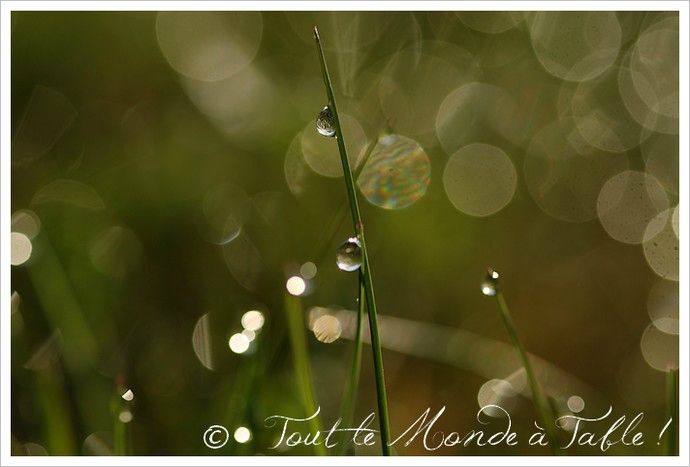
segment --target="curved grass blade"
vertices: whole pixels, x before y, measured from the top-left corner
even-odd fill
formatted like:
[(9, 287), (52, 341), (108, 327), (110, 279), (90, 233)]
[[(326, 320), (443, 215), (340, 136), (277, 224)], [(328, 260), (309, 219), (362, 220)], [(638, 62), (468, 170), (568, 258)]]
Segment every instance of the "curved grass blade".
[(378, 412), (383, 455), (390, 455), (390, 433), (387, 400), (380, 337), (378, 326), (376, 304), (374, 294), (373, 282), (361, 215), (357, 198), (355, 183), (346, 150), (344, 137), (340, 123), (332, 85), (318, 31), (315, 26), (314, 36), (319, 54), (322, 73), (328, 99), (328, 104), (332, 112), (336, 134), (336, 140), (343, 167), (344, 176), (350, 209), (355, 232), (361, 244), (362, 256), (362, 265), (361, 270), (369, 319), (376, 385)]

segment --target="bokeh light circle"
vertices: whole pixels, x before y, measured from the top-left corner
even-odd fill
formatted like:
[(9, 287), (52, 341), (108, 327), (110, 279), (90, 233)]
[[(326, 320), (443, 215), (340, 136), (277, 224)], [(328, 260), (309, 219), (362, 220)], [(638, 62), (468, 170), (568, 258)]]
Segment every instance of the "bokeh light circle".
[[(301, 133), (301, 147), (304, 160), (313, 171), (323, 176), (330, 177), (343, 177), (343, 167), (335, 139), (325, 138), (314, 129), (314, 125), (311, 121)], [(357, 167), (365, 151), (367, 144), (367, 138), (362, 127), (356, 119), (346, 114), (340, 114), (340, 122), (345, 138), (345, 143), (352, 170)]]
[(641, 125), (647, 129), (666, 134), (670, 134), (677, 135), (679, 131), (679, 125), (678, 118), (670, 117), (660, 114), (649, 108), (639, 95), (634, 82), (642, 79), (637, 76), (641, 73), (630, 68), (630, 50), (625, 56), (622, 61), (618, 71), (618, 85), (621, 98), (631, 116)]
[(574, 413), (578, 413), (582, 411), (585, 407), (585, 403), (582, 397), (575, 395), (571, 395), (567, 401), (567, 405), (568, 409)]
[(678, 60), (679, 44), (678, 16), (664, 19), (652, 25), (639, 36), (630, 55), (630, 69), (634, 71), (632, 78), (637, 93), (648, 108), (657, 114), (672, 118), (679, 118), (679, 64)]
[(678, 369), (679, 355), (679, 336), (675, 334), (670, 334), (663, 332), (652, 324), (649, 324), (642, 335), (640, 343), (640, 349), (645, 360), (650, 366), (656, 370), (665, 372), (669, 370)]
[(28, 239), (33, 240), (37, 236), (41, 228), (41, 222), (35, 212), (27, 209), (20, 209), (11, 214), (11, 226), (12, 232), (16, 232), (24, 234)]
[(251, 310), (244, 313), (241, 318), (241, 323), (244, 329), (248, 331), (257, 332), (264, 326), (265, 320), (263, 313), (257, 310)]
[(231, 351), (237, 354), (241, 354), (247, 351), (251, 342), (249, 338), (244, 334), (240, 333), (236, 333), (231, 336), (228, 342), (229, 347)]
[(572, 115), (580, 134), (585, 141), (592, 146), (605, 151), (617, 153), (624, 152), (637, 146), (648, 134), (630, 114), (620, 95), (618, 80), (619, 72), (615, 67), (597, 78), (579, 83), (573, 94), (571, 102)]
[(383, 136), (377, 142), (362, 170), (357, 180), (358, 185), (362, 193), (370, 203), (381, 208), (393, 210), (405, 208), (415, 203), (425, 194), (430, 181), (431, 173), (431, 164), (429, 158), (423, 148), (415, 140), (400, 135), (392, 134)]
[(313, 323), (312, 330), (317, 340), (323, 343), (331, 343), (335, 341), (340, 337), (342, 330), (342, 326), (339, 319), (336, 317), (328, 314), (324, 314), (316, 319)]
[(679, 334), (679, 283), (677, 282), (660, 279), (651, 287), (647, 300), (647, 310), (653, 325), (661, 331), (670, 334)]
[(672, 223), (673, 210), (668, 210), (658, 214), (654, 219), (652, 219), (649, 223), (645, 232), (645, 240), (643, 244), (643, 248), (645, 259), (652, 270), (659, 276), (668, 280), (675, 281), (679, 281), (679, 240), (674, 231)]
[(612, 238), (623, 243), (638, 244), (656, 235), (663, 229), (664, 223), (657, 218), (656, 222), (650, 223), (655, 217), (669, 208), (669, 200), (661, 183), (654, 177), (643, 172), (628, 170), (615, 175), (606, 182), (600, 191), (597, 201), (597, 213), (603, 227)]
[(242, 444), (246, 443), (251, 440), (252, 435), (250, 430), (246, 427), (240, 426), (234, 431), (233, 436), (234, 440), (239, 443)]
[(244, 223), (250, 214), (251, 201), (242, 188), (230, 183), (223, 183), (209, 188), (204, 195), (201, 208), (204, 219), (200, 226), (201, 233), (207, 241), (219, 245), (224, 245), (234, 240), (240, 233)]
[(506, 411), (510, 412), (515, 406), (517, 393), (509, 381), (501, 379), (491, 379), (483, 384), (480, 388), (477, 395), (477, 401), (480, 408), (486, 408), (483, 413), (493, 417), (498, 417), (505, 416), (505, 413), (496, 407), (487, 407), (493, 405), (500, 407)]
[(640, 147), (641, 152), (645, 163), (645, 171), (658, 179), (669, 193), (678, 194), (679, 190), (679, 138), (677, 135), (655, 134), (643, 142)]
[(479, 67), (474, 57), (467, 51), (455, 45), (439, 41), (424, 41), (417, 47), (412, 47), (399, 51), (387, 60), (378, 89), (380, 106), (387, 124), (394, 132), (426, 141), (426, 136), (433, 136), (434, 120), (441, 102), (448, 93), (461, 84), (473, 81), (479, 76)]
[(466, 11), (462, 12), (455, 12), (456, 16), (467, 26), (477, 31), (489, 34), (496, 34), (504, 32), (516, 26), (522, 19), (522, 12), (505, 11), (507, 12), (491, 11)]
[(542, 211), (555, 218), (570, 222), (584, 222), (597, 217), (596, 204), (601, 188), (608, 179), (629, 167), (626, 155), (605, 154), (590, 148), (591, 153), (583, 154), (575, 150), (579, 135), (574, 127), (572, 120), (565, 118), (560, 121), (556, 121), (542, 128), (534, 137), (528, 147), (523, 164), (524, 178), (530, 195)]
[(617, 58), (621, 44), (621, 27), (614, 12), (561, 11), (563, 12), (538, 12), (531, 16), (528, 21), (531, 40), (536, 56), (546, 71), (559, 78), (570, 81), (582, 81), (594, 78), (611, 66)]
[(482, 143), (472, 143), (460, 149), (449, 158), (446, 164), (443, 175), (443, 183), (447, 196), (455, 208), (466, 214), (479, 217), (489, 216), (503, 209), (512, 200), (517, 184), (517, 174), (513, 163), (504, 151), (494, 146)]
[(11, 266), (19, 266), (25, 263), (31, 257), (32, 249), (33, 249), (31, 241), (25, 234), (17, 232), (12, 232), (11, 235), (10, 245), (11, 249)]
[(204, 81), (218, 81), (226, 78), (243, 69), (254, 59), (260, 45), (263, 31), (263, 21), (261, 13), (248, 11), (240, 12), (185, 12), (165, 11), (157, 14), (156, 29), (159, 45), (163, 54), (173, 69), (186, 77)]
[(439, 107), (436, 116), (435, 127), (437, 137), (442, 147), (447, 154), (452, 154), (460, 148), (480, 138), (488, 131), (510, 138), (515, 128), (515, 122), (510, 120), (507, 116), (516, 114), (516, 105), (510, 94), (502, 88), (491, 84), (472, 82), (463, 85), (453, 90), (444, 98)]
[(302, 295), (306, 290), (306, 282), (301, 277), (297, 276), (291, 276), (286, 282), (286, 289), (291, 295), (298, 296)]

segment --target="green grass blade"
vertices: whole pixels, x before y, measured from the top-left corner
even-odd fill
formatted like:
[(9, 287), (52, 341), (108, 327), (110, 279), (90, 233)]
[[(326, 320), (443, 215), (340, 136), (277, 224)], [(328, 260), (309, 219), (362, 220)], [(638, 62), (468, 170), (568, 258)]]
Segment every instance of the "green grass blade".
[(666, 373), (666, 420), (672, 419), (666, 434), (666, 455), (671, 456), (678, 456), (678, 433), (677, 429), (678, 411), (678, 369), (673, 370), (668, 370)]
[[(365, 292), (363, 278), (360, 271), (358, 280), (359, 284), (358, 307), (356, 322), (353, 351), (350, 372), (343, 398), (341, 410), (342, 427), (351, 427), (354, 417), (354, 410), (361, 369), (362, 339), (363, 325), (363, 321), (365, 309)], [(341, 449), (342, 454), (346, 453), (348, 449), (348, 445), (344, 442)]]
[[(305, 416), (311, 416), (316, 412), (317, 408), (316, 400), (313, 389), (308, 352), (307, 342), (305, 336), (305, 328), (302, 304), (300, 298), (287, 294), (285, 296), (285, 308), (287, 316), (290, 340), (292, 348), (293, 362), (297, 378), (298, 389), (302, 398), (302, 402), (305, 412)], [(311, 418), (308, 422), (311, 433), (315, 434), (322, 431), (320, 416)], [(326, 449), (323, 444), (314, 444), (314, 453), (317, 455), (327, 455)]]
[(346, 187), (354, 229), (360, 241), (362, 253), (362, 273), (369, 319), (376, 385), (378, 412), (383, 455), (390, 455), (390, 432), (386, 390), (380, 336), (378, 328), (377, 313), (372, 276), (364, 232), (364, 228), (357, 199), (356, 188), (345, 145), (344, 137), (340, 123), (337, 107), (332, 85), (318, 31), (315, 26), (314, 36), (318, 49), (323, 79), (328, 99), (328, 103), (333, 115), (336, 134), (336, 140), (343, 168)]
[(509, 309), (502, 292), (498, 290), (496, 297), (499, 306), (501, 318), (508, 333), (511, 341), (516, 350), (521, 363), (525, 370), (526, 376), (532, 395), (534, 406), (549, 440), (549, 445), (552, 452), (557, 453), (556, 444), (558, 439), (555, 427), (555, 417), (551, 405), (544, 395), (540, 385), (533, 370), (530, 360), (518, 335)]
[(121, 398), (124, 388), (119, 384), (116, 391), (113, 395), (112, 407), (113, 419), (113, 454), (117, 456), (132, 455), (131, 442), (131, 434), (129, 425), (133, 422), (124, 422), (120, 419), (120, 415), (124, 412), (130, 410), (130, 403)]

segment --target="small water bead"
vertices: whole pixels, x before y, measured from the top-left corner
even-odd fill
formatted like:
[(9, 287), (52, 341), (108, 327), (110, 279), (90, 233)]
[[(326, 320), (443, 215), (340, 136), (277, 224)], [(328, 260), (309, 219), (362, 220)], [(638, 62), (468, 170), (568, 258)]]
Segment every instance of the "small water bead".
[(336, 263), (339, 269), (348, 272), (353, 272), (360, 268), (362, 263), (362, 256), (361, 245), (357, 237), (350, 237), (337, 248), (336, 255)]
[(499, 286), (499, 273), (492, 269), (489, 269), (487, 272), (485, 277), (481, 284), (481, 289), (482, 293), (486, 296), (494, 296), (497, 294)]
[(316, 120), (316, 127), (318, 132), (322, 135), (328, 137), (334, 137), (336, 134), (335, 124), (333, 112), (329, 106), (325, 106), (319, 113)]

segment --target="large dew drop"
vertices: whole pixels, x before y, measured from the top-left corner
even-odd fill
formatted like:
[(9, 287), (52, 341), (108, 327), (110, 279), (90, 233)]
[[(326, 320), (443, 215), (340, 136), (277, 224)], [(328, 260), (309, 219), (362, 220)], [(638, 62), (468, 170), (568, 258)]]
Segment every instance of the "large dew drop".
[(483, 295), (488, 296), (494, 296), (497, 294), (499, 285), (499, 274), (492, 269), (488, 269), (485, 277), (481, 284), (481, 290)]
[(329, 106), (325, 106), (319, 113), (316, 120), (316, 127), (318, 132), (322, 135), (328, 137), (334, 137), (336, 133), (334, 118), (331, 108)]
[(360, 242), (356, 237), (351, 237), (339, 246), (336, 252), (336, 263), (339, 269), (348, 272), (353, 272), (360, 268), (362, 261), (362, 254)]

